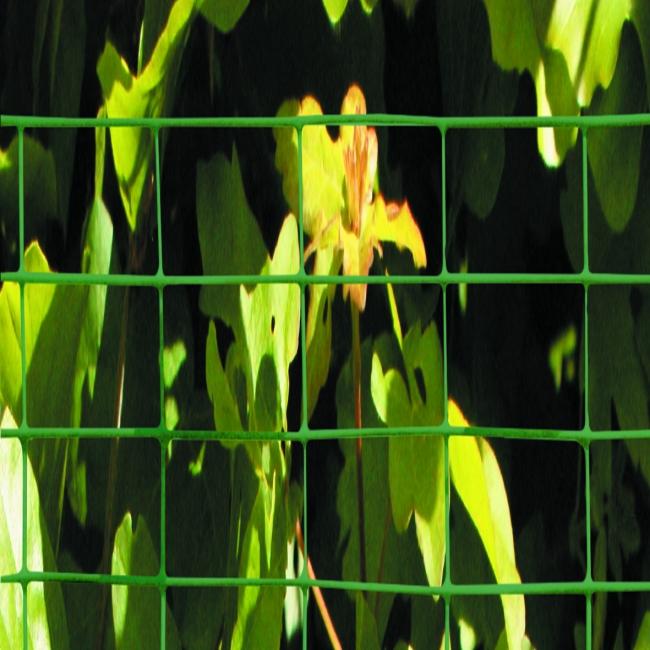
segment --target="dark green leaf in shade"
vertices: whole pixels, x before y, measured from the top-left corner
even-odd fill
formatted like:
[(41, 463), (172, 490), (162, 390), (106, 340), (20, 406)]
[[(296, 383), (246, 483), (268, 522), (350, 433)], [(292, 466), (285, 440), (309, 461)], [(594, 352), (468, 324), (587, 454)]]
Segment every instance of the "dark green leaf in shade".
[[(611, 229), (618, 233), (625, 229), (636, 203), (640, 167), (642, 133), (642, 127), (594, 129), (588, 133), (588, 157), (601, 207)], [(594, 115), (643, 112), (647, 104), (643, 84), (638, 82), (643, 75), (643, 62), (637, 36), (633, 28), (629, 25), (623, 28), (619, 58), (611, 84), (606, 91), (596, 91), (588, 113)]]
[[(208, 161), (198, 163), (196, 178), (196, 195), (198, 234), (203, 270), (205, 275), (246, 274), (256, 274), (260, 273), (267, 257), (267, 253), (260, 229), (246, 199), (237, 151), (233, 146), (232, 162), (220, 153)], [(206, 286), (201, 289), (200, 306), (203, 313), (222, 320), (237, 333), (241, 332), (242, 325), (239, 303), (239, 288), (235, 286)]]
[[(57, 183), (55, 158), (51, 149), (46, 149), (39, 140), (25, 133), (23, 139), (24, 173), (24, 187), (27, 236), (32, 232), (40, 232), (45, 221), (55, 217), (57, 213)], [(19, 212), (18, 193), (18, 137), (15, 136), (6, 150), (0, 149), (0, 227), (3, 231), (2, 246), (8, 259), (14, 258), (16, 267), (18, 266), (18, 216)]]
[(197, 2), (201, 14), (222, 33), (227, 33), (233, 30), (248, 6), (250, 0), (200, 0)]
[(635, 429), (648, 427), (648, 404), (645, 377), (634, 339), (634, 323), (630, 305), (630, 287), (605, 286), (592, 288), (589, 293), (589, 385), (590, 389), (589, 402), (590, 423), (594, 428), (612, 430), (611, 403), (615, 406), (617, 419), (621, 429)]
[(377, 630), (377, 624), (373, 613), (366, 599), (365, 595), (361, 592), (356, 592), (355, 607), (356, 612), (355, 619), (355, 650), (380, 650), (380, 643)]

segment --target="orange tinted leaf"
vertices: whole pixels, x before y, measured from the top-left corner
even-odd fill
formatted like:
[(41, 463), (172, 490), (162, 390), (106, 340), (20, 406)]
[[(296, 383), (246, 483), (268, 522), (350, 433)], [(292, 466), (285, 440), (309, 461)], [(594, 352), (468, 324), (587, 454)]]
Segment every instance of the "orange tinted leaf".
[(426, 251), (420, 230), (406, 201), (400, 205), (391, 201), (387, 206), (380, 194), (376, 200), (374, 206), (373, 235), (377, 240), (394, 242), (401, 249), (407, 249), (411, 252), (415, 266), (420, 267), (426, 266)]

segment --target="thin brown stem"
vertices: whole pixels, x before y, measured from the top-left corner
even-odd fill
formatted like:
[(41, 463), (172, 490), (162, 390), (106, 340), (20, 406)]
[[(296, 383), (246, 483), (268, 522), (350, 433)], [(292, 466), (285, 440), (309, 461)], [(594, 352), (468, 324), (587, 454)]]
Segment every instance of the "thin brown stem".
[[(314, 596), (316, 602), (332, 646), (333, 650), (342, 650), (342, 645), (339, 638), (332, 619), (327, 607), (320, 587), (314, 585), (312, 589)], [(305, 555), (304, 542), (301, 528), (299, 520), (296, 520), (296, 525), (295, 529), (297, 542), (300, 550), (306, 560), (309, 577), (313, 580), (317, 579), (310, 559)]]
[[(353, 347), (352, 351), (353, 367), (353, 379), (355, 426), (358, 430), (362, 428), (361, 389), (361, 351), (359, 321), (359, 311), (353, 301), (350, 300), (351, 307)], [(356, 446), (357, 484), (357, 495), (359, 526), (359, 547), (360, 577), (363, 582), (367, 581), (366, 560), (365, 517), (363, 481), (362, 438), (358, 436)]]

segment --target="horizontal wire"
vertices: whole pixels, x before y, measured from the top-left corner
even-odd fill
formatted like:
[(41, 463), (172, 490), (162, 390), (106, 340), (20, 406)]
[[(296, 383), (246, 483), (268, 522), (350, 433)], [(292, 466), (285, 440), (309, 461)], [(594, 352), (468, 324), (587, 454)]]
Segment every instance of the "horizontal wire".
[(204, 587), (227, 588), (247, 586), (287, 587), (333, 589), (339, 590), (380, 592), (427, 596), (478, 596), (574, 594), (638, 592), (650, 591), (650, 581), (604, 581), (590, 580), (553, 582), (462, 584), (450, 582), (440, 586), (419, 585), (403, 583), (385, 583), (327, 579), (311, 579), (305, 574), (295, 578), (214, 577), (172, 576), (161, 574), (148, 576), (134, 575), (116, 575), (72, 572), (32, 571), (24, 571), (2, 577), (2, 584), (49, 583), (56, 582), (160, 588), (188, 587)]
[(568, 442), (577, 442), (617, 440), (650, 439), (650, 429), (602, 430), (582, 429), (578, 430), (564, 429), (482, 426), (458, 427), (448, 424), (426, 426), (374, 427), (331, 429), (317, 429), (303, 428), (299, 430), (278, 433), (270, 431), (251, 432), (245, 431), (220, 431), (201, 429), (185, 429), (169, 430), (162, 426), (117, 428), (111, 427), (81, 427), (25, 426), (18, 428), (7, 428), (2, 430), (2, 437), (25, 440), (50, 438), (54, 439), (77, 438), (102, 439), (119, 437), (128, 439), (151, 438), (165, 442), (186, 440), (239, 441), (282, 441), (311, 442), (349, 438), (377, 438), (415, 436), (450, 436)]
[(0, 274), (1, 281), (29, 284), (135, 286), (158, 288), (168, 286), (186, 285), (191, 286), (220, 286), (272, 284), (319, 285), (351, 285), (355, 284), (386, 285), (417, 285), (430, 284), (443, 286), (461, 284), (481, 285), (496, 284), (556, 284), (581, 286), (598, 285), (641, 285), (650, 284), (650, 274), (638, 274), (584, 271), (573, 274), (484, 272), (447, 272), (431, 275), (308, 275), (303, 273), (270, 275), (240, 274), (218, 276), (212, 275), (173, 275), (95, 274), (52, 272), (7, 271)]
[(430, 127), (442, 130), (454, 129), (567, 127), (571, 128), (624, 127), (650, 125), (649, 113), (610, 115), (535, 116), (450, 116), (402, 115), (379, 113), (363, 114), (338, 114), (283, 116), (193, 117), (143, 117), (139, 118), (107, 117), (77, 118), (50, 116), (15, 115), (0, 115), (0, 125), (4, 127), (29, 128), (84, 128), (107, 127), (137, 127), (153, 129), (170, 128), (298, 128), (321, 125), (359, 125), (395, 127)]

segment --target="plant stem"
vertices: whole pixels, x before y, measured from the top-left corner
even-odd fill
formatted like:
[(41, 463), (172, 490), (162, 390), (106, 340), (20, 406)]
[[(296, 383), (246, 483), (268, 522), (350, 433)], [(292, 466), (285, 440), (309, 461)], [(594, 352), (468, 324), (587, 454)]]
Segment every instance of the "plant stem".
[[(353, 380), (355, 423), (357, 429), (362, 428), (361, 389), (361, 352), (359, 318), (359, 312), (353, 300), (350, 298), (352, 323), (352, 340)], [(367, 581), (366, 562), (365, 521), (363, 479), (362, 446), (362, 440), (359, 435), (356, 442), (357, 488), (357, 494), (359, 529), (359, 545), (360, 577), (363, 582)]]
[[(315, 584), (312, 588), (316, 602), (332, 646), (333, 650), (342, 650), (342, 645), (339, 638), (328, 610), (320, 587)], [(304, 543), (299, 519), (297, 519), (295, 529), (297, 542), (300, 550), (306, 560), (309, 576), (312, 580), (316, 580), (316, 576), (310, 559), (305, 554)]]

